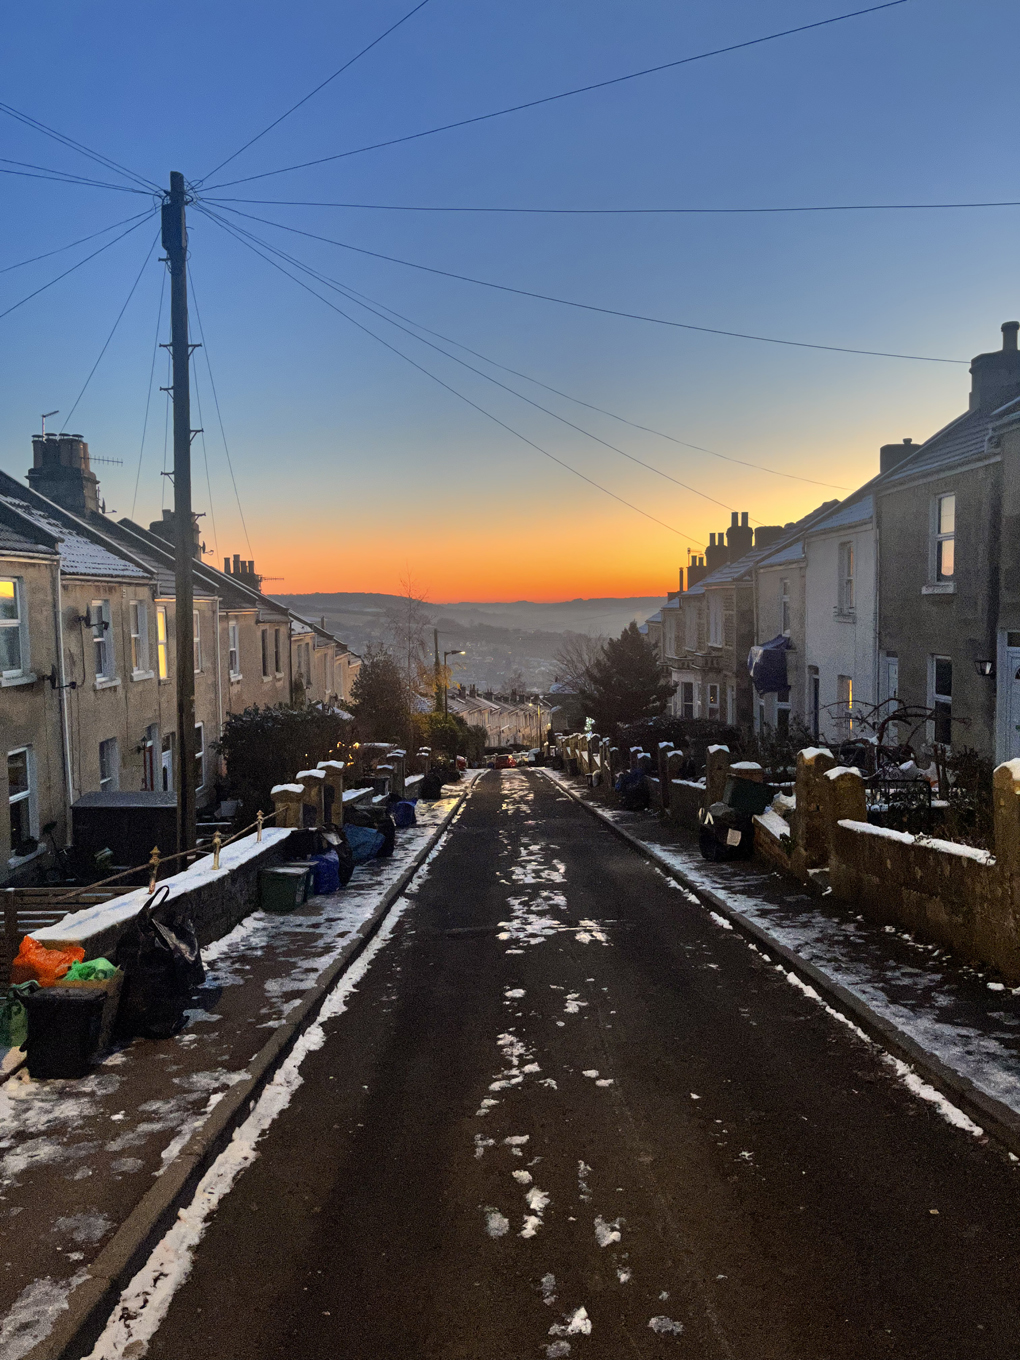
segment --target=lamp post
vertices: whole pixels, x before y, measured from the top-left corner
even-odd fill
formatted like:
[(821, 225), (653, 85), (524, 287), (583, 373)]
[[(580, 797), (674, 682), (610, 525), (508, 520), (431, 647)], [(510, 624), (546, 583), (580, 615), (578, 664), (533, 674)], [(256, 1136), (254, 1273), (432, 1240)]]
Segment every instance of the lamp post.
[(447, 659), (448, 655), (461, 655), (466, 654), (466, 649), (458, 649), (443, 652), (443, 708), (444, 716), (448, 716), (448, 685), (446, 673)]

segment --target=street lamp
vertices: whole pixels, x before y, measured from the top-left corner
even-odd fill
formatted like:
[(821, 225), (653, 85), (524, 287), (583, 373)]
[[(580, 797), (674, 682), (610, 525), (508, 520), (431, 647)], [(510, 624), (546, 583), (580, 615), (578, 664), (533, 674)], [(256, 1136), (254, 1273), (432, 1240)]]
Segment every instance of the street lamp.
[(458, 649), (443, 652), (443, 671), (444, 685), (443, 689), (444, 701), (444, 716), (448, 716), (448, 684), (446, 680), (447, 657), (450, 655), (461, 655), (466, 654), (466, 649)]

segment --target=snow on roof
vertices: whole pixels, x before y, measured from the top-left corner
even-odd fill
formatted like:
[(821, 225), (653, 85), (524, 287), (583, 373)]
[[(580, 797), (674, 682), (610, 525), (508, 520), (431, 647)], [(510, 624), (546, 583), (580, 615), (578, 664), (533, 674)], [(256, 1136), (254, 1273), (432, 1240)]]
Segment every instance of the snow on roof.
[(27, 553), (51, 556), (55, 553), (56, 549), (29, 540), (15, 530), (0, 523), (0, 554), (5, 552), (23, 554)]
[(759, 565), (763, 568), (782, 565), (804, 559), (804, 549), (802, 540), (798, 539), (764, 559)]
[(62, 571), (68, 574), (88, 576), (147, 579), (147, 574), (143, 569), (75, 530), (31, 504), (12, 497), (5, 497), (6, 502), (15, 510), (49, 533), (61, 538), (58, 548)]
[(830, 515), (811, 526), (810, 533), (815, 534), (846, 527), (871, 520), (874, 515), (874, 497), (869, 494), (851, 502), (845, 502)]

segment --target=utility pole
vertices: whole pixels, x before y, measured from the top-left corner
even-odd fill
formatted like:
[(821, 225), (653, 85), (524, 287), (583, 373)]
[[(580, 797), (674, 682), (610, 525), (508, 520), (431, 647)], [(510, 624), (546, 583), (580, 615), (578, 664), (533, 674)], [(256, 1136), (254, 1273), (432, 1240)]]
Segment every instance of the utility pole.
[(169, 193), (162, 203), (162, 241), (171, 276), (171, 338), (174, 445), (174, 479), (175, 621), (177, 700), (177, 765), (176, 776), (179, 850), (193, 849), (196, 839), (195, 777), (195, 718), (193, 585), (194, 540), (191, 488), (191, 446), (189, 369), (191, 350), (188, 334), (186, 196), (184, 177), (180, 172), (171, 172)]
[(441, 679), (440, 678), (440, 665), (438, 639), (439, 633), (437, 628), (434, 628), (434, 672), (435, 688), (434, 707), (436, 712), (442, 711), (442, 704), (440, 694)]

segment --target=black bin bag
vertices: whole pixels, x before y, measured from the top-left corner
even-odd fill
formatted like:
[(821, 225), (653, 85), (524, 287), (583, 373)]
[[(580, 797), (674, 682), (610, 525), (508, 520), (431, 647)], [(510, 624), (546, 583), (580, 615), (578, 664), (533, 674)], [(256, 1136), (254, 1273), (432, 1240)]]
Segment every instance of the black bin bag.
[(142, 909), (120, 938), (116, 953), (116, 960), (126, 975), (118, 1014), (117, 1031), (123, 1037), (139, 1036), (155, 1039), (167, 1038), (179, 1032), (186, 1022), (185, 1011), (196, 988), (202, 984), (205, 974), (193, 921), (186, 905), (168, 902), (169, 888), (164, 885)]
[(52, 986), (23, 996), (28, 1022), (26, 1049), (28, 1072), (33, 1079), (81, 1078), (87, 1075), (99, 1041), (105, 998), (103, 990)]

